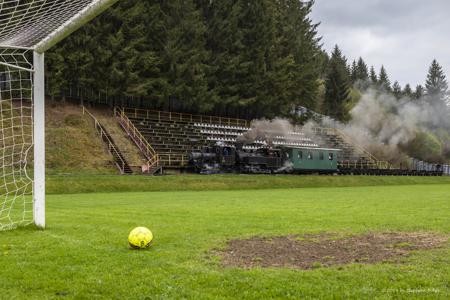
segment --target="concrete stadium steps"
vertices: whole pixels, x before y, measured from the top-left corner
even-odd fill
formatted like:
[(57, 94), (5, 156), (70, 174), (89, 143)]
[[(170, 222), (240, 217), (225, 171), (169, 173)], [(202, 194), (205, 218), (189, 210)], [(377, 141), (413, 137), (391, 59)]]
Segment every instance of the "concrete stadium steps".
[(123, 164), (122, 171), (125, 175), (126, 174), (130, 175), (134, 173), (131, 167), (127, 161), (125, 157), (121, 152), (111, 136), (103, 126), (102, 127), (103, 132), (104, 130), (104, 134), (109, 140), (116, 149), (116, 151), (113, 151), (112, 154), (114, 160), (116, 164)]
[(108, 113), (98, 110), (91, 110), (91, 113), (95, 116), (111, 137), (117, 147), (132, 170), (134, 174), (138, 174), (142, 173), (142, 167), (147, 161), (135, 144), (132, 142), (116, 120)]
[(122, 174), (133, 174), (133, 170), (127, 160), (106, 128), (95, 116), (84, 107), (83, 108), (83, 114), (87, 117), (92, 121), (95, 128), (100, 135), (101, 140), (103, 141), (108, 151), (112, 156), (113, 162)]

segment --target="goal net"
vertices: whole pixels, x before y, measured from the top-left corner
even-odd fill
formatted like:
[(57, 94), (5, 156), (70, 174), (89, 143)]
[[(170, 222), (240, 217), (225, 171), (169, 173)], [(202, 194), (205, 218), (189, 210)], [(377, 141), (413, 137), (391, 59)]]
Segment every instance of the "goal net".
[(33, 67), (29, 61), (29, 53), (25, 50), (0, 49), (0, 61), (10, 64), (14, 63), (24, 69), (13, 68), (6, 65), (0, 65), (0, 145), (1, 149), (0, 156), (0, 230), (13, 227), (19, 224), (29, 223), (33, 220), (32, 199), (32, 178), (28, 168), (32, 161), (31, 151), (33, 142), (32, 137), (32, 72), (25, 69)]
[(40, 227), (45, 228), (45, 128), (44, 105), (45, 100), (44, 83), (44, 53), (53, 46), (116, 2), (118, 0), (0, 0), (0, 231), (34, 223)]

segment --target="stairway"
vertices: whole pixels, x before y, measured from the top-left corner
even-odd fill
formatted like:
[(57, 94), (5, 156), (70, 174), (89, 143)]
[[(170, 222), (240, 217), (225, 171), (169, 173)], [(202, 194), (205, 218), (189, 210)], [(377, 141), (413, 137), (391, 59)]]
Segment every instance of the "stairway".
[(158, 173), (162, 174), (163, 170), (163, 166), (160, 159), (159, 155), (148, 141), (142, 134), (139, 130), (126, 115), (123, 110), (116, 108), (114, 110), (114, 115), (117, 122), (120, 126), (126, 135), (128, 139), (132, 141), (139, 151), (139, 152), (145, 159), (145, 164), (143, 164), (141, 169), (142, 173), (154, 175)]
[(109, 153), (112, 155), (114, 163), (119, 170), (121, 174), (133, 174), (133, 171), (124, 156), (120, 151), (116, 144), (111, 136), (100, 122), (83, 106), (83, 115), (88, 116), (91, 121), (92, 121), (95, 128), (100, 135), (101, 139), (105, 144), (107, 148)]
[(99, 124), (100, 127), (103, 132), (102, 136), (102, 140), (107, 144), (112, 155), (115, 163), (118, 168), (120, 169), (123, 174), (127, 174), (129, 175), (133, 174), (133, 171), (125, 158), (116, 145), (111, 136), (101, 124)]
[(147, 164), (147, 160), (141, 151), (134, 142), (124, 130), (119, 123), (117, 119), (110, 114), (110, 113), (103, 110), (92, 110), (92, 112), (96, 117), (99, 121), (105, 130), (111, 137), (111, 138), (118, 148), (125, 159), (128, 163), (134, 174), (143, 174), (143, 169)]

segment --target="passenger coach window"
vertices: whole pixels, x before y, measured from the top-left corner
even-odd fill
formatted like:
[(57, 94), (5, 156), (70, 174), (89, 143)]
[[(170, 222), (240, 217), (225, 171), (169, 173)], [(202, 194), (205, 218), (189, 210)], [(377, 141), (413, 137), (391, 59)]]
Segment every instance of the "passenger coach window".
[(324, 160), (324, 153), (322, 152), (320, 152), (319, 157), (320, 160)]
[(308, 159), (312, 160), (313, 158), (313, 154), (314, 153), (310, 152), (308, 154)]
[(298, 159), (302, 160), (303, 159), (303, 155), (302, 151), (299, 151), (298, 154)]
[(329, 153), (328, 158), (331, 162), (334, 158), (334, 157), (333, 153)]

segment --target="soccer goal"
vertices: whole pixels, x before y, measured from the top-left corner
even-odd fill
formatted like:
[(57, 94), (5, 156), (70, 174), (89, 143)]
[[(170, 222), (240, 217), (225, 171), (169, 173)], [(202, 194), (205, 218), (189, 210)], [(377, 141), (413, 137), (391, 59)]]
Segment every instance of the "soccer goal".
[(45, 119), (44, 102), (45, 98), (44, 83), (44, 53), (56, 44), (116, 2), (118, 0), (0, 0), (0, 191), (0, 231), (34, 223), (41, 228), (45, 228)]

